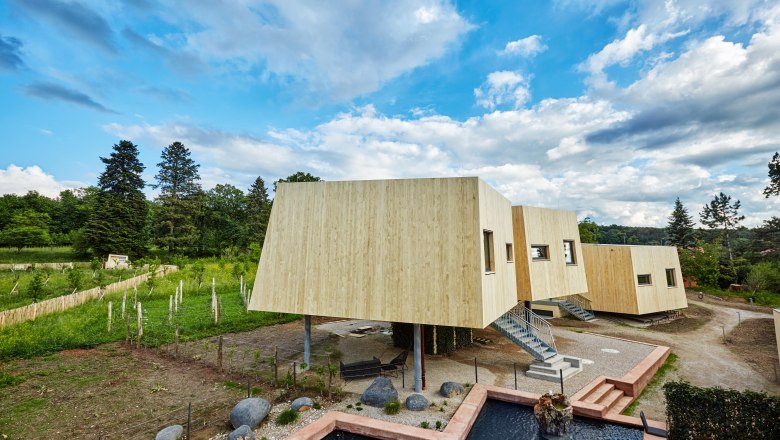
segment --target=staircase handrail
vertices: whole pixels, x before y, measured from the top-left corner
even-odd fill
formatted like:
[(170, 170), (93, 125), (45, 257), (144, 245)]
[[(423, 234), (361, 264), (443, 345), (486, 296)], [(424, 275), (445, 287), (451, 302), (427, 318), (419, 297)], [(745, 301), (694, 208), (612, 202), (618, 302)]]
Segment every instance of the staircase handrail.
[(592, 306), (590, 300), (578, 294), (573, 295), (569, 295), (565, 299), (574, 304), (578, 307), (589, 312), (592, 311)]
[(552, 333), (551, 326), (544, 318), (536, 314), (524, 306), (517, 306), (506, 313), (510, 315), (526, 326), (532, 328), (532, 334), (542, 342), (557, 352), (554, 337)]

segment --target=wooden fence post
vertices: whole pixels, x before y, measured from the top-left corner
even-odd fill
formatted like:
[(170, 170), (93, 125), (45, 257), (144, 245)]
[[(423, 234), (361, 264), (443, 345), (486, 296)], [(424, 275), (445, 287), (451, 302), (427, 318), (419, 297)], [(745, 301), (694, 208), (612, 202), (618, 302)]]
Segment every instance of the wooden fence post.
[(278, 386), (278, 346), (275, 346), (274, 359), (274, 386)]
[(223, 337), (221, 334), (218, 339), (218, 367), (220, 371), (223, 371)]
[(168, 320), (169, 324), (172, 320), (173, 308), (173, 295), (169, 295), (169, 305), (168, 316)]
[(137, 323), (138, 327), (137, 348), (141, 349), (140, 348), (141, 340), (143, 334), (142, 309), (142, 303), (138, 301), (137, 306)]
[(112, 320), (112, 301), (109, 301), (108, 304), (108, 326), (107, 328), (109, 334), (111, 332)]
[(177, 357), (178, 357), (179, 347), (179, 325), (176, 325), (175, 332), (175, 349), (174, 356)]

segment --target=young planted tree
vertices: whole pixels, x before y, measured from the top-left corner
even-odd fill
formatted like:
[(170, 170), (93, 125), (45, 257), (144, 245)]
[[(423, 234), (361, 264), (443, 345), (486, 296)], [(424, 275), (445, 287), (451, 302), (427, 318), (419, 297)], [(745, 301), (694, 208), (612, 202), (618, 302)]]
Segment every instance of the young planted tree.
[(768, 198), (773, 195), (780, 196), (780, 153), (775, 152), (772, 158), (768, 164), (769, 169), (768, 174), (770, 181), (766, 188), (764, 190), (764, 194), (766, 198)]
[(45, 283), (44, 274), (39, 271), (35, 271), (33, 275), (28, 286), (28, 294), (33, 300), (35, 302), (39, 301), (43, 297), (45, 289)]
[(723, 229), (723, 238), (726, 244), (730, 264), (733, 265), (733, 257), (730, 242), (730, 231), (734, 230), (745, 217), (744, 215), (740, 216), (739, 211), (741, 204), (739, 200), (731, 204), (731, 197), (721, 192), (708, 204), (704, 205), (703, 209), (700, 214), (701, 223), (711, 229)]
[(271, 204), (264, 181), (261, 177), (258, 177), (250, 188), (247, 197), (247, 204), (250, 242), (256, 243), (262, 246), (265, 236), (270, 215)]
[(669, 222), (667, 228), (667, 234), (669, 238), (669, 243), (678, 247), (688, 247), (694, 245), (694, 223), (686, 208), (683, 205), (678, 197), (675, 202), (675, 206), (669, 218)]
[(195, 217), (200, 210), (203, 192), (199, 182), (200, 178), (198, 171), (199, 166), (190, 157), (190, 152), (181, 142), (174, 142), (164, 149), (161, 156), (162, 160), (158, 165), (159, 169), (154, 187), (162, 190), (156, 200), (157, 204), (154, 214), (154, 231), (157, 244), (172, 253), (182, 252), (191, 254), (193, 245), (198, 238), (198, 230), (196, 224)]
[(146, 246), (145, 228), (147, 213), (147, 206), (145, 196), (143, 192), (144, 184), (141, 174), (145, 168), (138, 158), (138, 147), (131, 142), (123, 140), (113, 146), (113, 151), (108, 158), (100, 157), (106, 167), (99, 177), (94, 209), (84, 231), (85, 239), (95, 255), (106, 255), (110, 253), (125, 253), (133, 257), (138, 257), (144, 253)]

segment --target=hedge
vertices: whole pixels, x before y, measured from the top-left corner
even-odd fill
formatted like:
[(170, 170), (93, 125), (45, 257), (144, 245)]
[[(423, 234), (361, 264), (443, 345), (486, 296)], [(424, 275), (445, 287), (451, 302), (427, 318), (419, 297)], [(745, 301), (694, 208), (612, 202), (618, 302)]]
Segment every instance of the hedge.
[[(423, 325), (424, 339), (425, 354), (449, 354), (458, 349), (472, 344), (472, 329), (466, 328), (443, 326)], [(394, 346), (399, 348), (410, 349), (413, 345), (413, 324), (403, 323), (392, 323), (393, 334), (392, 338)], [(436, 342), (434, 345), (434, 333), (436, 336)]]
[(670, 439), (739, 439), (743, 438), (780, 439), (780, 397), (770, 396), (766, 394), (747, 390), (742, 392), (730, 389), (714, 388), (700, 388), (684, 382), (668, 382), (664, 386), (667, 408), (667, 422)]

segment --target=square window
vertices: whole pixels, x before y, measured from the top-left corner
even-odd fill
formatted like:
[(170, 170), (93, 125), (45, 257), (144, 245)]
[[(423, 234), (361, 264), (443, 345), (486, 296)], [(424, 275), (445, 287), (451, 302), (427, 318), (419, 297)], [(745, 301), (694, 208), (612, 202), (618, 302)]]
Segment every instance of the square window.
[(566, 264), (572, 265), (576, 264), (575, 249), (573, 240), (563, 240), (564, 250), (564, 257)]
[(667, 268), (666, 270), (666, 274), (667, 286), (670, 287), (676, 287), (676, 284), (675, 269), (671, 268)]
[(649, 274), (641, 274), (637, 276), (637, 281), (640, 286), (645, 285), (651, 285), (651, 275)]
[(506, 254), (507, 262), (513, 262), (513, 247), (512, 243), (506, 243)]
[(531, 245), (531, 252), (532, 260), (549, 260), (549, 247), (546, 245)]
[(494, 264), (495, 259), (494, 257), (493, 232), (488, 230), (483, 230), (483, 235), (485, 258), (485, 272), (494, 272), (495, 269)]

